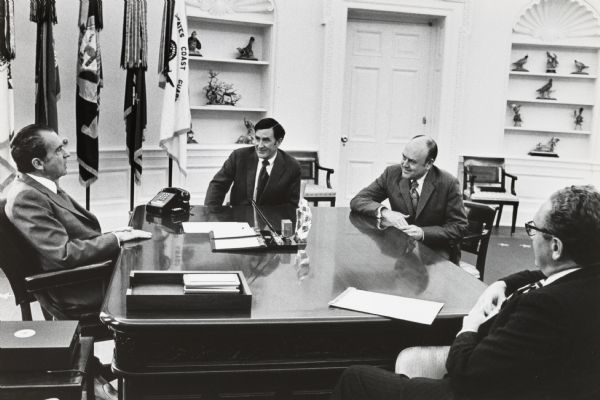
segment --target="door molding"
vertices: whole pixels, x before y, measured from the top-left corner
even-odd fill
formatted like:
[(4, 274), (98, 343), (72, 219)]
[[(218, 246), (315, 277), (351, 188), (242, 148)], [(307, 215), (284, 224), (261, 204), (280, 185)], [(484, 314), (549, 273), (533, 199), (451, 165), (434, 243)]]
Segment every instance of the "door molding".
[[(461, 0), (448, 1), (438, 0), (425, 0), (418, 2), (407, 0), (331, 0), (324, 3), (324, 59), (322, 97), (321, 133), (319, 141), (319, 147), (323, 164), (339, 166), (342, 130), (345, 58), (348, 16), (350, 11), (373, 11), (381, 13), (392, 13), (422, 17), (427, 16), (439, 21), (438, 37), (440, 66), (437, 72), (440, 89), (438, 97), (437, 115), (433, 115), (432, 135), (436, 137), (440, 150), (436, 165), (450, 171), (455, 171), (458, 160), (458, 135), (463, 125), (464, 84), (466, 77), (466, 39), (470, 31), (470, 1)], [(337, 184), (336, 176), (333, 184)]]

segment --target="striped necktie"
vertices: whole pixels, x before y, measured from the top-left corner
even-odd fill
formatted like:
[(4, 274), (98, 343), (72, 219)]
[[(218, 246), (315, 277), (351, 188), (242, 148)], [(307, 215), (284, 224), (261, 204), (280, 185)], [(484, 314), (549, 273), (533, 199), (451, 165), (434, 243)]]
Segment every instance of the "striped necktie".
[(419, 185), (418, 181), (413, 179), (410, 183), (410, 194), (412, 206), (415, 213), (416, 213), (417, 208), (419, 199), (419, 194), (417, 189)]
[(516, 297), (520, 295), (528, 293), (532, 291), (540, 288), (544, 286), (542, 283), (546, 278), (540, 280), (523, 286), (515, 290), (507, 299), (507, 300), (511, 298)]

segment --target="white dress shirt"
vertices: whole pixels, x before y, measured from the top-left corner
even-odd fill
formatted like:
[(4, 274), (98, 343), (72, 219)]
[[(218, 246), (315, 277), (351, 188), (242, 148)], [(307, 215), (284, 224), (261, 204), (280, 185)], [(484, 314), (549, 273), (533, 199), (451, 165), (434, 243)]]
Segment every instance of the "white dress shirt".
[(42, 177), (28, 173), (26, 173), (27, 175), (45, 187), (51, 191), (55, 194), (57, 194), (57, 192), (58, 188), (56, 183), (48, 178)]

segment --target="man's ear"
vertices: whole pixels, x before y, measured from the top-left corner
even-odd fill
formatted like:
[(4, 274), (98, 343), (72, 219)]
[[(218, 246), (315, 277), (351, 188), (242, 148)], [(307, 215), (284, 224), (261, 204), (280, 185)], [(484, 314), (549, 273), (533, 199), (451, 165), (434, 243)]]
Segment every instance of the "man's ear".
[(31, 161), (32, 164), (36, 171), (43, 171), (44, 165), (43, 161), (41, 159), (37, 158), (33, 158)]
[(552, 237), (551, 242), (552, 259), (554, 260), (558, 260), (563, 254), (564, 250), (564, 246), (562, 242), (559, 238), (555, 237)]

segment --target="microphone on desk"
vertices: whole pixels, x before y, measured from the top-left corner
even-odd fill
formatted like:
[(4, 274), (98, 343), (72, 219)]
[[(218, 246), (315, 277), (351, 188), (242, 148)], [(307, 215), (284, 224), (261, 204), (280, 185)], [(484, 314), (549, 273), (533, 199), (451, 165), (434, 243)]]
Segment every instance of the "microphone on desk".
[(270, 222), (263, 213), (254, 200), (255, 199), (251, 199), (251, 202), (253, 207), (255, 211), (266, 224), (269, 230), (270, 231), (274, 241), (279, 245), (283, 245), (284, 241), (281, 235), (277, 233), (275, 229)]

